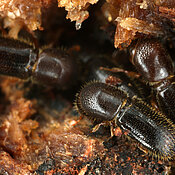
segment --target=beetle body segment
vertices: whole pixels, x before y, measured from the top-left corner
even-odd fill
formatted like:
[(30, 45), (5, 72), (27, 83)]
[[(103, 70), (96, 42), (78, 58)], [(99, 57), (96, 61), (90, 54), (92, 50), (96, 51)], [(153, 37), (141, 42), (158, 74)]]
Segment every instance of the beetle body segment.
[(132, 51), (132, 62), (135, 66), (138, 71), (150, 85), (150, 87), (151, 85), (154, 92), (158, 105), (163, 112), (174, 122), (175, 122), (175, 85), (174, 70), (173, 63), (171, 58), (163, 47), (161, 43), (156, 40), (152, 39), (150, 40), (138, 41), (135, 46), (135, 47)]
[(105, 84), (103, 83), (95, 82), (87, 85), (81, 91), (77, 96), (77, 100), (76, 102), (78, 110), (82, 115), (95, 119), (103, 121), (109, 121), (109, 123), (114, 120), (118, 126), (120, 126), (123, 130), (128, 132), (128, 136), (134, 139), (147, 148), (149, 152), (161, 159), (173, 159), (175, 152), (175, 126), (166, 116), (159, 112), (154, 109), (140, 99), (135, 96), (130, 98), (127, 93), (116, 87)]
[(157, 101), (158, 104), (161, 110), (174, 122), (175, 122), (175, 78), (173, 77), (171, 78), (166, 80), (160, 84), (158, 84), (153, 88), (157, 89), (154, 91)]
[(135, 46), (131, 53), (132, 57), (132, 62), (135, 66), (138, 71), (147, 81), (152, 82), (156, 82), (161, 81), (169, 77), (169, 76), (174, 74), (173, 62), (172, 62), (171, 58), (162, 45), (159, 41), (153, 39), (149, 40), (148, 39), (146, 40), (138, 41)]
[(51, 48), (49, 49), (45, 49), (40, 52), (36, 48), (36, 50), (31, 46), (21, 41), (5, 38), (0, 37), (0, 74), (17, 77), (23, 79), (31, 78), (33, 80), (38, 83), (55, 86), (66, 87), (74, 83), (77, 78), (77, 69), (76, 64), (74, 59), (64, 51), (60, 49)]
[(120, 127), (129, 131), (128, 136), (132, 137), (133, 138), (139, 142), (148, 149), (149, 152), (161, 159), (170, 159), (174, 157), (175, 153), (175, 126), (166, 116), (159, 112), (154, 109), (140, 99), (136, 98), (132, 98), (132, 105), (128, 108), (127, 108), (125, 113), (120, 116), (117, 116), (117, 123)]
[(88, 85), (84, 87), (78, 95), (76, 103), (77, 107), (77, 108), (81, 114), (89, 117), (96, 120), (101, 121), (109, 121), (115, 118), (115, 117), (118, 112), (118, 110), (123, 102), (127, 99), (127, 94), (122, 91), (116, 91), (114, 87), (113, 89), (113, 86), (108, 86), (104, 83), (89, 83)]
[(31, 63), (36, 61), (37, 53), (33, 50), (32, 46), (29, 45), (20, 41), (11, 39), (5, 38), (0, 37), (0, 74), (11, 76), (15, 76), (22, 79), (27, 79), (31, 74), (31, 70), (26, 67), (30, 67), (30, 65), (31, 65), (33, 64)]
[(59, 49), (49, 48), (44, 50), (39, 54), (39, 55), (37, 60), (34, 66), (32, 73), (32, 79), (36, 81), (38, 81), (43, 84), (52, 85), (52, 86), (59, 85), (63, 87), (68, 87), (75, 83), (77, 79), (77, 67), (74, 59), (63, 50)]

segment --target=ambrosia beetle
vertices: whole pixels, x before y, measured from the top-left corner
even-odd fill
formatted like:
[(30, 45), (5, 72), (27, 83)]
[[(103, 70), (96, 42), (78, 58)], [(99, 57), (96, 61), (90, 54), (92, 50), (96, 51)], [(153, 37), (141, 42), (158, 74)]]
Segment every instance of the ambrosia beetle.
[(168, 160), (173, 159), (175, 155), (175, 124), (163, 114), (150, 106), (146, 103), (136, 96), (131, 96), (126, 92), (114, 86), (99, 82), (93, 82), (86, 85), (80, 92), (77, 96), (76, 101), (76, 107), (81, 115), (85, 116), (98, 121), (104, 124), (114, 127), (118, 126), (124, 130), (128, 132), (128, 136), (134, 139), (140, 143), (146, 148), (148, 149), (148, 152), (159, 159)]
[(175, 122), (175, 87), (174, 68), (173, 63), (171, 57), (159, 41), (160, 40), (152, 39), (146, 39), (144, 40), (139, 40), (131, 50), (131, 54), (132, 56), (131, 60), (132, 62), (135, 66), (138, 71), (142, 76), (149, 84), (152, 88), (157, 102), (160, 109), (174, 122)]
[(77, 71), (75, 61), (70, 55), (63, 50), (54, 48), (50, 48), (42, 50), (35, 49), (30, 45), (24, 42), (17, 40), (6, 38), (0, 37), (0, 74), (17, 77), (22, 79), (26, 79), (30, 78), (36, 82), (41, 84), (59, 87), (63, 88), (68, 87), (75, 81), (69, 81), (72, 79), (76, 79), (77, 75)]

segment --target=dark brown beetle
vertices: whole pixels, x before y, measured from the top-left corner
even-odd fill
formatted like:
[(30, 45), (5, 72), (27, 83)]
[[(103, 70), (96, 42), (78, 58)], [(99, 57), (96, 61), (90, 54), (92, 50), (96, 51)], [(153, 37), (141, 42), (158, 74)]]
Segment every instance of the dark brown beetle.
[(170, 159), (174, 159), (175, 153), (175, 126), (172, 121), (160, 112), (150, 106), (137, 97), (135, 96), (131, 96), (126, 92), (114, 86), (108, 85), (104, 83), (97, 82), (93, 82), (86, 85), (80, 92), (77, 96), (76, 101), (76, 107), (80, 114), (87, 117), (98, 121), (102, 124), (109, 125), (113, 127), (118, 126), (129, 134), (127, 135), (140, 143), (143, 147), (148, 149), (148, 153), (160, 159), (164, 159), (165, 160)]
[(68, 54), (63, 50), (54, 48), (50, 48), (42, 50), (35, 49), (31, 46), (21, 41), (7, 38), (0, 37), (0, 74), (17, 77), (22, 79), (26, 79), (30, 78), (36, 82), (46, 85), (61, 87), (61, 88), (68, 87), (74, 83), (77, 78), (77, 70), (75, 60)]
[(153, 89), (158, 105), (163, 112), (171, 118), (171, 120), (175, 122), (175, 83), (174, 70), (173, 63), (170, 56), (159, 41), (154, 39), (146, 39), (144, 40), (139, 40), (134, 47), (131, 52), (132, 56), (132, 62), (135, 66), (138, 71), (149, 84)]

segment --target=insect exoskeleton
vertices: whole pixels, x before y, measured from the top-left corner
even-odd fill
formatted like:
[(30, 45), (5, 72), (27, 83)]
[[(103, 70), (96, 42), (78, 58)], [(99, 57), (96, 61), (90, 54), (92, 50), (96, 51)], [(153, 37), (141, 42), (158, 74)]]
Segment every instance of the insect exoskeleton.
[(67, 88), (75, 83), (77, 79), (78, 74), (78, 70), (76, 62), (73, 56), (69, 54), (65, 50), (54, 48), (43, 49), (40, 53), (39, 49), (35, 49), (29, 44), (22, 41), (6, 38), (0, 37), (0, 74), (10, 76), (17, 77), (25, 80), (29, 78), (33, 80), (37, 83), (50, 86), (54, 86), (60, 88)]
[(174, 158), (175, 154), (175, 126), (170, 119), (168, 119), (165, 115), (153, 108), (136, 96), (130, 97), (127, 92), (125, 92), (117, 87), (98, 82), (91, 82), (84, 86), (81, 90), (76, 99), (76, 107), (79, 112), (82, 116), (85, 116), (97, 121), (111, 124), (113, 120), (123, 131), (127, 131), (129, 137), (133, 138), (137, 141), (148, 150), (148, 153), (159, 159), (169, 160)]
[(162, 112), (168, 116), (174, 123), (175, 121), (175, 82), (174, 69), (173, 62), (170, 56), (159, 40), (155, 39), (146, 39), (142, 40), (139, 40), (135, 45), (133, 49), (131, 49), (132, 62), (139, 74), (141, 74), (145, 81), (147, 81), (152, 88), (157, 103)]

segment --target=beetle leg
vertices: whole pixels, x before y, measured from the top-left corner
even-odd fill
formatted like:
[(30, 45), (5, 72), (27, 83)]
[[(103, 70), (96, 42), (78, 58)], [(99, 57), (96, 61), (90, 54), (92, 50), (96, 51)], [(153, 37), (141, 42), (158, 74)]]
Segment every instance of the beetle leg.
[(139, 78), (141, 75), (138, 73), (132, 71), (128, 71), (121, 68), (115, 68), (117, 67), (111, 68), (100, 67), (100, 70), (104, 70), (114, 72), (122, 72), (128, 75), (129, 77), (134, 78)]

